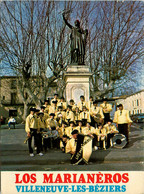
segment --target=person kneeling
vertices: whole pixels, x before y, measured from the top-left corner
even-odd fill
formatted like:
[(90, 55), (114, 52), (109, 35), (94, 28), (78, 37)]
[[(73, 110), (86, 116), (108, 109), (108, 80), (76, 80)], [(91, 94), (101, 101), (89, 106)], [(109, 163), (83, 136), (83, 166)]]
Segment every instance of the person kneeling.
[(68, 141), (66, 147), (66, 151), (64, 152), (72, 154), (71, 155), (71, 164), (76, 165), (80, 164), (78, 165), (88, 164), (88, 162), (92, 152), (92, 140), (89, 136), (85, 136), (81, 134), (79, 134), (78, 130), (73, 130), (71, 134), (72, 134), (72, 138)]
[[(101, 125), (98, 125), (97, 129), (96, 127), (96, 133), (97, 137), (98, 145), (99, 148), (103, 147), (104, 150), (106, 150), (106, 145), (105, 145), (107, 134), (106, 136), (106, 131), (103, 127), (103, 125), (99, 124)], [(102, 147), (101, 145), (102, 143)]]

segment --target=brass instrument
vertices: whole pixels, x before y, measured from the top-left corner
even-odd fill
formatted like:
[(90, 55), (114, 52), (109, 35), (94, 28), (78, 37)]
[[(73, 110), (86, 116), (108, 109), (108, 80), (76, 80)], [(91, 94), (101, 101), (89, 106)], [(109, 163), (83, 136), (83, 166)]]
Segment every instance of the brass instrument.
[[(24, 141), (24, 144), (27, 144), (28, 139), (32, 136), (29, 137), (28, 135)], [(31, 136), (33, 133), (34, 132), (31, 132)]]
[(101, 118), (101, 115), (99, 114), (94, 115), (93, 113), (93, 117), (95, 121), (95, 122), (99, 123)]

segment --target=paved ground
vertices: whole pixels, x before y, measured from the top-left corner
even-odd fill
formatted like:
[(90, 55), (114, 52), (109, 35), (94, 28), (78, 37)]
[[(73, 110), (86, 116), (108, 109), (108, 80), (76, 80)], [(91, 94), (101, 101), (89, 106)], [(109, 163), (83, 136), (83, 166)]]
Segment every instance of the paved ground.
[(23, 143), (25, 138), (26, 138), (26, 134), (24, 129), (24, 125), (16, 125), (16, 129), (9, 130), (7, 125), (1, 126), (0, 132), (1, 130), (1, 171), (15, 171), (21, 170), (26, 171), (24, 170), (35, 171), (49, 171), (78, 170), (83, 170), (106, 171), (104, 170), (125, 171), (136, 170), (140, 171), (144, 169), (144, 149), (143, 151), (144, 143), (144, 129), (142, 124), (133, 124), (131, 129), (130, 138), (130, 144), (128, 148), (122, 149), (111, 148), (106, 150), (99, 150), (93, 152), (88, 165), (82, 165), (74, 166), (70, 164), (70, 155), (63, 153), (59, 150), (55, 149), (50, 150), (43, 156), (39, 156), (35, 155), (35, 157), (31, 158), (28, 153), (27, 145)]

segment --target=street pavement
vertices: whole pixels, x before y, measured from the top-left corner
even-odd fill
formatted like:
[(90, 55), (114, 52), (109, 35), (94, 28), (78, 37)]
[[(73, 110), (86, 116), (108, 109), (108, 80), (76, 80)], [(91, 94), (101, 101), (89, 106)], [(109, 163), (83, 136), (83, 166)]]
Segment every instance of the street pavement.
[(2, 125), (0, 129), (1, 135), (1, 170), (4, 171), (66, 171), (89, 171), (140, 171), (144, 169), (144, 129), (143, 124), (136, 124), (134, 123), (131, 128), (130, 137), (130, 143), (128, 147), (123, 149), (114, 148), (110, 148), (106, 150), (101, 150), (93, 151), (88, 165), (70, 165), (70, 155), (63, 153), (57, 149), (49, 149), (42, 157), (35, 154), (34, 158), (29, 156), (27, 144), (23, 144), (26, 137), (26, 133), (24, 129), (24, 125), (20, 124), (17, 124), (15, 129), (8, 130), (8, 125)]

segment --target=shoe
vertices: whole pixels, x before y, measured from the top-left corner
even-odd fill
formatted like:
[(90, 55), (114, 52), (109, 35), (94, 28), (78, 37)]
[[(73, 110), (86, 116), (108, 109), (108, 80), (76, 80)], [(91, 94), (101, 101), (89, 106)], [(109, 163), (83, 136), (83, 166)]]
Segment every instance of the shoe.
[(45, 155), (44, 154), (40, 152), (41, 153), (36, 154), (40, 156), (41, 156)]
[(94, 149), (95, 151), (99, 149), (98, 148), (97, 146), (94, 146)]
[(34, 157), (34, 154), (32, 153), (30, 153), (30, 157)]

